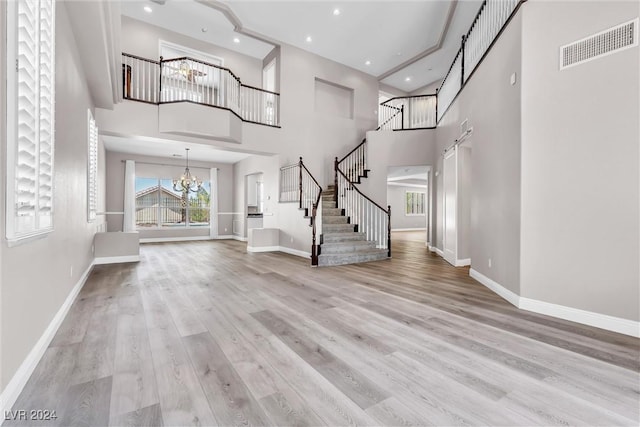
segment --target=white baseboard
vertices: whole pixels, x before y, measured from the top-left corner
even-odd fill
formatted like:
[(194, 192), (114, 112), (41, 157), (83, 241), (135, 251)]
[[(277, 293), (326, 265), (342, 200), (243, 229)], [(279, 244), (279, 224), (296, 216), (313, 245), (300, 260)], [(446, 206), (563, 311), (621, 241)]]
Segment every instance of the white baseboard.
[(525, 310), (592, 326), (640, 338), (640, 322), (630, 320), (584, 310), (547, 302), (532, 299), (524, 297), (520, 297), (519, 304), (519, 308)]
[[(4, 414), (12, 408), (34, 370), (40, 361), (63, 321), (76, 298), (86, 281), (93, 267), (93, 263), (91, 263), (74, 286), (61, 306), (37, 342), (24, 360), (0, 395), (0, 414)], [(4, 421), (4, 417), (0, 421)]]
[(171, 242), (194, 241), (213, 240), (209, 235), (205, 236), (195, 236), (173, 237), (169, 237), (147, 238), (141, 238), (139, 243), (156, 243)]
[(247, 239), (249, 238), (240, 236), (234, 235), (233, 234), (232, 238), (239, 241), (246, 242), (249, 240)]
[(515, 306), (519, 308), (519, 301), (520, 297), (515, 293), (509, 290), (503, 286), (475, 270), (471, 267), (469, 275), (473, 278), (500, 296)]
[(426, 231), (426, 228), (392, 228), (391, 230), (392, 232), (397, 231)]
[(279, 251), (281, 247), (277, 246), (269, 246), (259, 247), (247, 246), (247, 252), (256, 252), (254, 253), (263, 252), (272, 252)]
[(219, 235), (214, 239), (218, 240), (233, 239), (234, 236), (232, 235)]
[(302, 257), (309, 258), (311, 257), (311, 253), (282, 246), (279, 246), (279, 251), (293, 255)]
[(455, 265), (456, 267), (469, 266), (471, 265), (471, 259), (469, 258), (465, 258), (467, 259), (460, 259), (456, 260)]
[(306, 258), (311, 258), (311, 253), (282, 246), (275, 246), (255, 247), (247, 246), (247, 252), (257, 253), (264, 252), (281, 252), (289, 254)]
[(442, 250), (436, 247), (433, 247), (429, 249), (433, 252), (434, 252), (441, 257), (444, 258), (444, 254)]
[(521, 309), (583, 324), (619, 333), (640, 338), (640, 322), (616, 317), (575, 308), (519, 296), (496, 282), (473, 269), (470, 269), (470, 276), (477, 280), (485, 286), (515, 306)]
[(124, 256), (102, 257), (96, 257), (94, 261), (94, 265), (110, 264), (119, 263), (140, 262), (140, 255), (131, 255), (129, 256)]

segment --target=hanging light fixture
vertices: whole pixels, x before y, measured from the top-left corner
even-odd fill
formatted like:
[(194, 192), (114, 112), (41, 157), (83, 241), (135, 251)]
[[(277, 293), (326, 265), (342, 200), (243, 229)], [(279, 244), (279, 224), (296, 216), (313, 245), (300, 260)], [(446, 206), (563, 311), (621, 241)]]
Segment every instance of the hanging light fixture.
[(202, 185), (202, 181), (199, 181), (196, 176), (192, 176), (189, 169), (189, 165), (188, 154), (189, 148), (185, 148), (186, 154), (186, 167), (184, 172), (182, 176), (178, 179), (173, 180), (173, 187), (175, 191), (179, 191), (185, 193), (193, 192), (196, 193), (200, 190)]

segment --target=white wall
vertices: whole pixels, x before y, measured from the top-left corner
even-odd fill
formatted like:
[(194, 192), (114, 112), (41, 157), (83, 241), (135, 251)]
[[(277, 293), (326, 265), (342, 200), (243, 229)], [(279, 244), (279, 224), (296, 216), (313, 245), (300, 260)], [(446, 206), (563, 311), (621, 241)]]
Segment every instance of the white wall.
[[(467, 119), (474, 132), (470, 138), (473, 147), (472, 176), (470, 256), (472, 269), (476, 270), (515, 293), (519, 293), (520, 269), (520, 141), (521, 99), (520, 78), (514, 87), (509, 83), (512, 72), (520, 76), (521, 54), (521, 14), (519, 11), (443, 117), (436, 132), (438, 159), (434, 185), (437, 193), (435, 200), (435, 245), (442, 250), (442, 158), (440, 154), (460, 136), (460, 123)], [(491, 257), (492, 267), (487, 266)]]
[[(136, 164), (136, 176), (173, 178), (181, 176), (184, 172), (185, 162), (181, 159), (175, 159), (136, 155), (108, 151), (106, 158), (106, 172), (108, 184), (106, 194), (106, 207), (108, 212), (122, 212), (124, 208), (124, 160), (134, 160)], [(192, 173), (202, 180), (209, 180), (210, 168), (218, 168), (218, 212), (231, 212), (233, 204), (233, 168), (231, 164), (201, 162), (190, 160), (189, 165)], [(140, 238), (192, 237), (209, 236), (209, 227), (181, 227), (152, 230), (140, 230)], [(218, 235), (224, 235), (231, 234), (231, 215), (218, 215)], [(109, 215), (107, 219), (108, 231), (122, 231), (123, 215)]]
[(638, 2), (559, 2), (529, 1), (524, 8), (522, 89), (523, 93), (522, 154), (522, 233), (521, 294), (529, 298), (637, 321), (640, 317), (639, 237), (639, 116), (639, 48), (628, 49), (563, 71), (558, 70), (558, 48), (563, 45), (637, 17), (640, 13)]
[[(426, 229), (427, 225), (428, 205), (428, 192), (426, 186), (421, 188), (413, 186), (387, 185), (387, 201), (384, 206), (388, 205), (392, 207), (391, 226), (392, 230), (411, 229)], [(425, 193), (425, 215), (406, 215), (406, 192), (416, 192)]]
[[(2, 297), (0, 311), (2, 329), (0, 335), (1, 367), (0, 389), (4, 389), (43, 333), (73, 288), (93, 261), (92, 246), (95, 229), (101, 225), (103, 218), (99, 217), (94, 223), (87, 223), (87, 109), (93, 107), (74, 37), (70, 28), (65, 2), (58, 2), (56, 8), (56, 70), (54, 206), (54, 231), (41, 239), (10, 248), (6, 247), (6, 240), (2, 238), (1, 249)], [(6, 138), (2, 137), (1, 169), (5, 169)], [(99, 170), (99, 182), (104, 184), (104, 170)], [(4, 52), (5, 36), (4, 29), (0, 34)], [(1, 66), (0, 72), (4, 86), (5, 67)], [(4, 237), (4, 219), (0, 227)], [(100, 200), (98, 206), (104, 206), (104, 201)], [(105, 165), (101, 159), (98, 165)], [(6, 134), (3, 126), (2, 135)], [(0, 7), (4, 9), (4, 1)]]
[[(438, 161), (438, 154), (436, 150), (436, 130), (425, 130), (399, 131), (375, 131), (367, 132), (367, 166), (371, 171), (358, 187), (362, 191), (374, 201), (383, 207), (387, 206), (387, 188), (386, 184), (388, 168), (392, 166), (430, 166), (433, 171)], [(437, 204), (434, 191), (432, 191), (432, 209), (435, 217)], [(435, 232), (435, 220), (430, 226), (431, 237)], [(393, 222), (398, 213), (392, 208), (391, 216)]]

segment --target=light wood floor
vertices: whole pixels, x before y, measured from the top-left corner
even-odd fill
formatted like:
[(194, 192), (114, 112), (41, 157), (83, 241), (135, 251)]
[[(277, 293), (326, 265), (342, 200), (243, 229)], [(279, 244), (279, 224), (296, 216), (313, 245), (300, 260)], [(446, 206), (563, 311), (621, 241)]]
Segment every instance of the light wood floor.
[[(307, 260), (283, 254), (247, 254), (243, 242), (225, 241), (143, 245), (140, 264), (97, 266), (13, 409), (45, 409), (58, 411), (55, 422), (30, 422), (34, 425), (92, 426), (283, 425), (309, 426), (322, 425), (639, 425), (639, 340), (516, 309), (470, 278), (466, 268), (454, 268), (426, 250), (423, 242), (397, 239), (393, 247), (394, 259), (361, 265), (311, 269)], [(4, 425), (27, 425), (23, 422), (8, 422)]]

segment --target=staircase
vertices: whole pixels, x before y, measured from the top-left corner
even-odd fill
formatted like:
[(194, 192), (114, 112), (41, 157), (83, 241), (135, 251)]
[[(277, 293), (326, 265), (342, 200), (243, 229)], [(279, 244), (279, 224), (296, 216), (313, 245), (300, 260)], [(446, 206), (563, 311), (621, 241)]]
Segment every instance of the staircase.
[(358, 225), (350, 223), (350, 218), (344, 215), (344, 210), (336, 207), (335, 198), (335, 186), (329, 186), (322, 194), (322, 229), (321, 242), (318, 259), (318, 266), (332, 266), (388, 259), (388, 250), (376, 248), (376, 242), (366, 240), (366, 234), (358, 232)]

